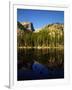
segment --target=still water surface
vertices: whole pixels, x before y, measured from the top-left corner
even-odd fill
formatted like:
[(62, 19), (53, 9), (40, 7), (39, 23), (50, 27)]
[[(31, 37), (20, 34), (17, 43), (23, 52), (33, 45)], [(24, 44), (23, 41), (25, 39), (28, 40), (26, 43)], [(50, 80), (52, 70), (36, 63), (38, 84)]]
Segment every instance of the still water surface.
[(20, 80), (27, 80), (42, 79), (47, 79), (60, 78), (64, 78), (64, 50), (62, 49), (55, 49), (52, 48), (48, 49), (18, 49), (17, 60), (18, 58), (17, 62), (18, 60), (17, 65), (18, 63), (17, 79)]

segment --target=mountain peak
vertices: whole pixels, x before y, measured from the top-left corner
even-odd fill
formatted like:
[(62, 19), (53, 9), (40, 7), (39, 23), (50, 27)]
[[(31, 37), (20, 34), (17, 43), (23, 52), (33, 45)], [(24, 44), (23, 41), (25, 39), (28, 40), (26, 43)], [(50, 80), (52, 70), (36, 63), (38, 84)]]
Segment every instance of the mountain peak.
[[(35, 30), (33, 26), (33, 23), (31, 22), (18, 22), (18, 28), (21, 29), (26, 30), (33, 31)], [(21, 27), (22, 27), (23, 28), (21, 28)]]

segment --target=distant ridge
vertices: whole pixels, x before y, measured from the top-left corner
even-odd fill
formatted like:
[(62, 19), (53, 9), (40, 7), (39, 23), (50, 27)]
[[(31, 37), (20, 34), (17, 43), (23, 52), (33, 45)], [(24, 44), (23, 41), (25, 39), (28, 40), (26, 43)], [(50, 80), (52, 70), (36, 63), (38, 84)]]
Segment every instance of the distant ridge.
[(17, 28), (18, 30), (22, 30), (32, 32), (38, 32), (42, 30), (51, 30), (49, 31), (54, 30), (64, 30), (64, 24), (62, 23), (56, 23), (44, 25), (43, 27), (35, 30), (32, 22), (17, 22)]
[(64, 30), (64, 24), (62, 23), (55, 23), (51, 24), (45, 25), (41, 28), (34, 31), (37, 32), (38, 32), (42, 30)]

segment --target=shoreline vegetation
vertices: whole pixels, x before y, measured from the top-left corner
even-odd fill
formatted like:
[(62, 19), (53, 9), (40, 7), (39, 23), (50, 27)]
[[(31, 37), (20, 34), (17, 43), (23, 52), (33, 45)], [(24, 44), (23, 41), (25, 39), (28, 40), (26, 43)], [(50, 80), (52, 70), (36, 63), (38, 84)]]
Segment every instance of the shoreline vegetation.
[[(28, 24), (23, 26), (24, 25), (22, 25), (18, 23), (18, 24), (17, 28), (18, 26), (17, 34), (17, 48), (22, 48), (20, 49), (25, 48), (27, 48), (25, 49), (30, 48), (42, 49), (49, 48), (62, 48), (60, 49), (64, 48), (64, 28), (63, 24), (51, 24), (47, 25), (41, 29), (37, 32), (33, 31), (34, 30), (29, 30), (28, 28)], [(33, 29), (33, 26), (32, 27)]]
[(22, 46), (21, 47), (17, 47), (17, 49), (64, 49), (64, 46), (52, 47), (40, 47), (42, 46), (35, 47), (31, 47), (27, 46), (29, 47)]

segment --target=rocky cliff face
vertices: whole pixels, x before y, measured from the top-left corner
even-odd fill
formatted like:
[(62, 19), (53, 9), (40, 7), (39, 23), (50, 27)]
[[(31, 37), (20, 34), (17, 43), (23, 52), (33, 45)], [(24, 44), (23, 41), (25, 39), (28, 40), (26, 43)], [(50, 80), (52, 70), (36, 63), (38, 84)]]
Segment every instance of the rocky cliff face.
[(32, 23), (30, 22), (20, 22), (22, 23), (18, 22), (17, 25), (18, 29), (31, 31), (35, 31), (35, 30)]

